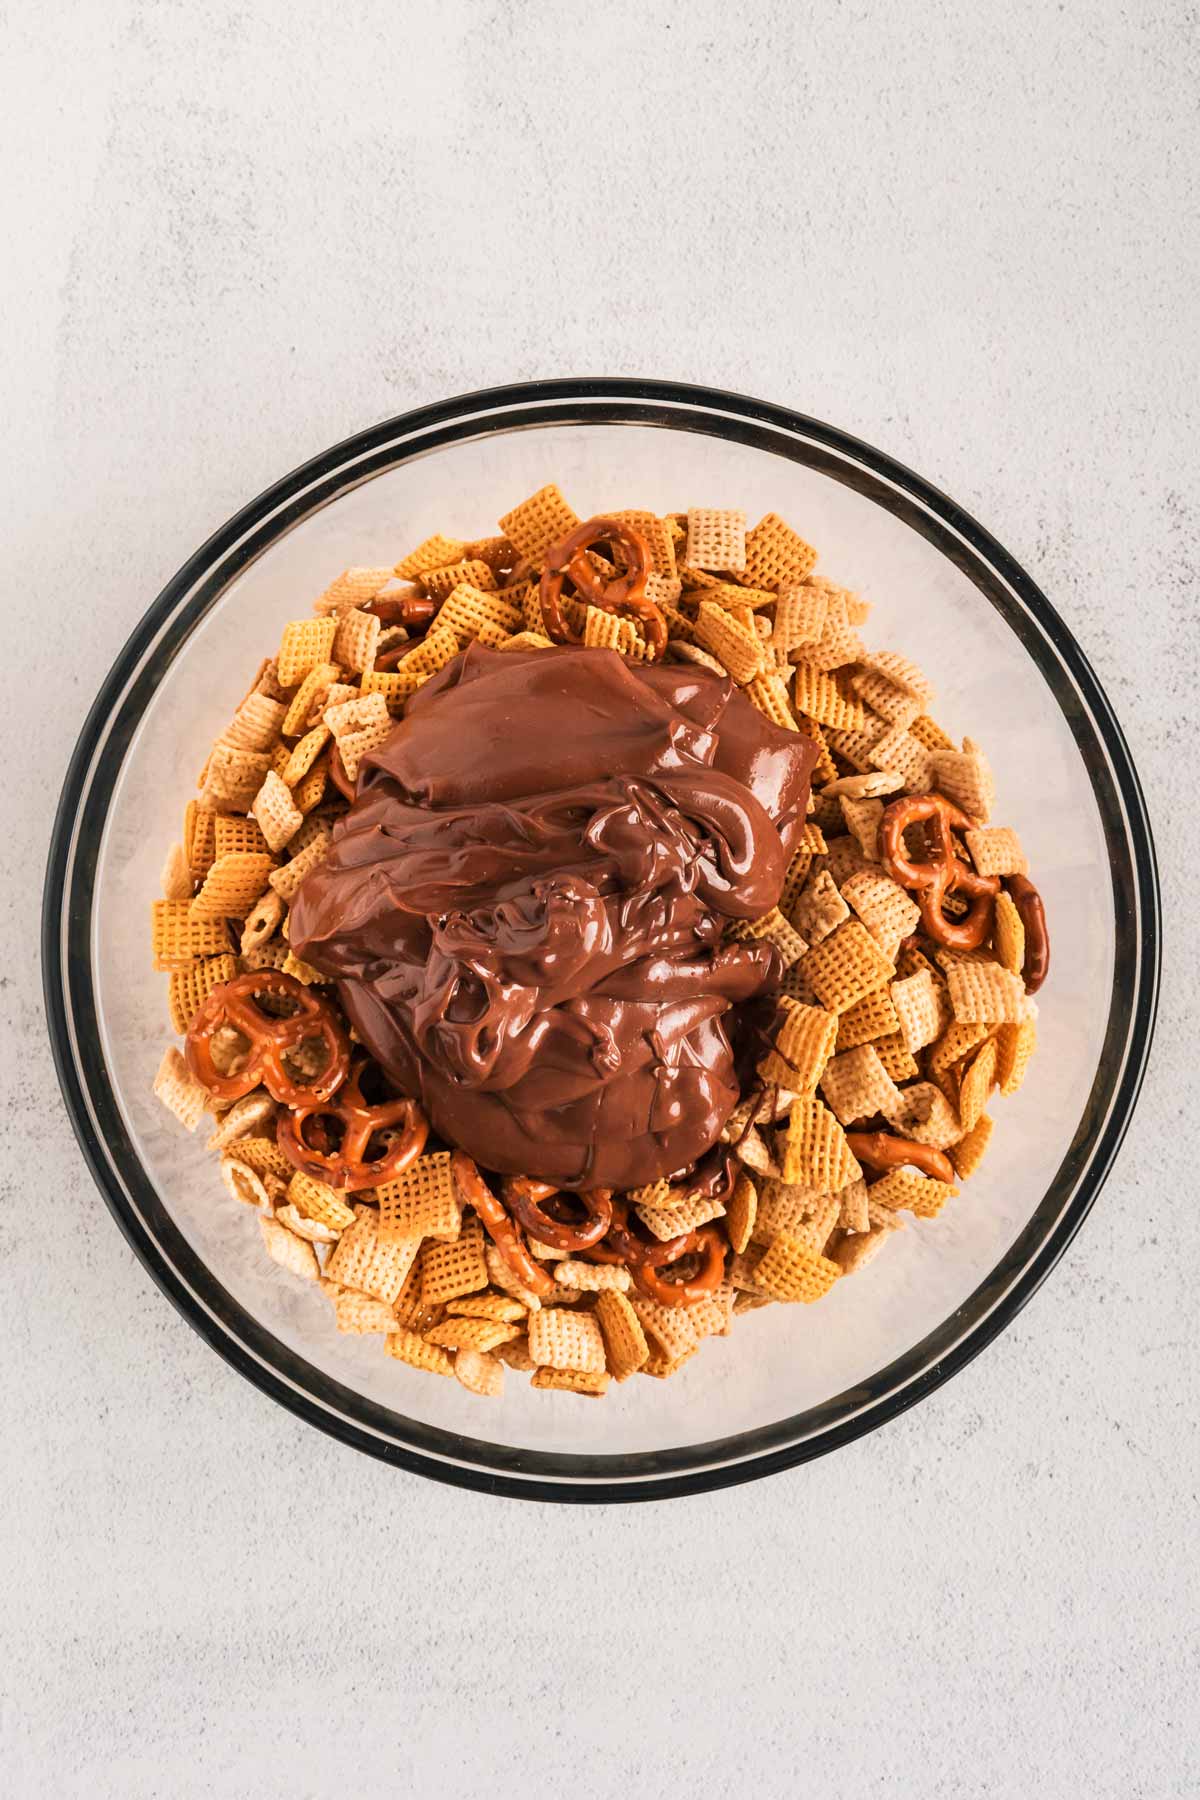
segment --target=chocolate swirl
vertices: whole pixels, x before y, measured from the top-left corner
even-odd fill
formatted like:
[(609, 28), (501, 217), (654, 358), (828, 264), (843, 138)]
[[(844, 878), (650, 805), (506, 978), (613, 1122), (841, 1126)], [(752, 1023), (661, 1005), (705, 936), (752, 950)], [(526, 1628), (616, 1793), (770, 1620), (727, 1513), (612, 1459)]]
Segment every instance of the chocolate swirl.
[(532, 1175), (562, 1186), (634, 1187), (695, 1162), (714, 1142), (739, 1095), (724, 1016), (778, 982), (778, 956), (768, 944), (723, 940), (729, 922), (758, 918), (777, 902), (792, 841), (803, 822), (815, 749), (809, 738), (772, 726), (727, 680), (691, 666), (629, 666), (613, 652), (588, 648), (499, 653), (474, 644), (415, 694), (391, 737), (365, 760), (354, 805), (336, 826), (328, 859), (303, 882), (291, 911), (290, 938), (298, 954), (338, 980), (341, 1001), (357, 1033), (405, 1094), (420, 1098), (437, 1133), (491, 1170)]

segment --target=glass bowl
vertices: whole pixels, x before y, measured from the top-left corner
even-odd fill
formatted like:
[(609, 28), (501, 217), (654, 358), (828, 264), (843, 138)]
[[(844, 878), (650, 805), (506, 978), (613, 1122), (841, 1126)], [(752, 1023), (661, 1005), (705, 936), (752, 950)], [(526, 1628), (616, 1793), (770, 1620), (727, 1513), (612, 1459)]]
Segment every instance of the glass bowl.
[[(1057, 1260), (1094, 1200), (1130, 1119), (1150, 1044), (1158, 968), (1159, 914), (1152, 842), (1137, 778), (1113, 712), (1081, 651), (1027, 574), (958, 506), (889, 458), (833, 428), (759, 401), (665, 382), (575, 380), (499, 388), (422, 409), (359, 434), (304, 465), (247, 506), (188, 561), (146, 613), (104, 683), (72, 759), (56, 821), (44, 900), (44, 966), (49, 1023), (63, 1091), (80, 1143), (116, 1220), (156, 1281), (212, 1346), (267, 1394), (339, 1439), (410, 1470), (484, 1491), (564, 1501), (641, 1500), (728, 1485), (822, 1454), (874, 1428), (946, 1381), (1010, 1321)], [(150, 1086), (168, 1033), (165, 978), (150, 969), (147, 910), (205, 750), (241, 698), (249, 673), (329, 579), (349, 564), (386, 564), (434, 530), (481, 536), (520, 498), (553, 478), (583, 517), (622, 506), (730, 505), (783, 514), (820, 548), (819, 569), (874, 601), (868, 637), (917, 659), (938, 685), (937, 718), (987, 747), (998, 779), (997, 818), (1018, 828), (1046, 902), (1055, 947), (1033, 1076), (1016, 1098), (998, 1103), (992, 1152), (963, 1195), (936, 1219), (900, 1233), (882, 1257), (815, 1307), (769, 1308), (744, 1316), (670, 1382), (628, 1381), (595, 1405), (509, 1377), (502, 1400), (484, 1401), (384, 1356), (379, 1339), (338, 1336), (327, 1300), (264, 1257), (254, 1212), (227, 1202), (202, 1137), (188, 1138), (153, 1097)]]

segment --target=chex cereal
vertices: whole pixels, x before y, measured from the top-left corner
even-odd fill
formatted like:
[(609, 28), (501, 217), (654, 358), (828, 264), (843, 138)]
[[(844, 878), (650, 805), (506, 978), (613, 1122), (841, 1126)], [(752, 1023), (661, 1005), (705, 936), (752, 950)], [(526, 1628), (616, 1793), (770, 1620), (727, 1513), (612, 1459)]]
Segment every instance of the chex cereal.
[[(151, 901), (151, 951), (174, 1034), (152, 1083), (165, 1109), (190, 1133), (204, 1126), (218, 1190), (285, 1279), (301, 1280), (330, 1303), (329, 1330), (381, 1344), (399, 1383), (434, 1372), (481, 1400), (502, 1394), (506, 1368), (556, 1405), (626, 1393), (632, 1376), (695, 1381), (749, 1311), (819, 1302), (848, 1275), (888, 1279), (878, 1254), (905, 1225), (938, 1241), (939, 1217), (1006, 1131), (993, 1099), (1018, 1092), (1037, 1044), (1037, 991), (1049, 963), (1045, 918), (1022, 840), (997, 811), (997, 777), (982, 746), (942, 727), (933, 681), (900, 650), (871, 643), (867, 599), (821, 572), (804, 520), (704, 504), (662, 513), (626, 504), (583, 517), (550, 479), (494, 522), (466, 517), (401, 533), (391, 562), (317, 572), (310, 602), (232, 683), (222, 729), (204, 759)], [(766, 893), (704, 934), (698, 956), (751, 959), (764, 985), (746, 1019), (714, 1142), (616, 1186), (555, 1186), (536, 1177), (541, 1146), (531, 1114), (529, 1176), (495, 1173), (438, 1132), (401, 1063), (373, 1061), (368, 1011), (350, 1016), (320, 940), (302, 927), (307, 898), (340, 866), (344, 837), (430, 703), (495, 662), (515, 671), (577, 646), (596, 659), (572, 721), (624, 705), (638, 671), (658, 670), (692, 697), (679, 745), (718, 739), (725, 712), (811, 775)], [(656, 768), (597, 811), (588, 828), (609, 859), (594, 896), (638, 869), (646, 877), (636, 905), (603, 912), (537, 858), (571, 811), (531, 811), (519, 837), (544, 887), (432, 886), (425, 914), (420, 969), (456, 996), (431, 1023), (452, 1041), (454, 1077), (501, 1093), (488, 987), (503, 929), (522, 933), (521, 992), (540, 981), (541, 921), (552, 914), (563, 944), (604, 939), (613, 970), (628, 972), (627, 933), (729, 880), (737, 846), (706, 847), (684, 786), (655, 785)], [(570, 731), (547, 737), (536, 708), (520, 727), (538, 741), (548, 794), (576, 751)], [(598, 1066), (630, 1069), (608, 1024), (587, 1024)], [(523, 796), (503, 794), (483, 835), (493, 853)], [(414, 807), (441, 790), (436, 758), (409, 775)], [(480, 746), (479, 778), (515, 735), (507, 716)], [(702, 983), (685, 1004), (728, 1006)], [(688, 871), (670, 901), (672, 857)]]

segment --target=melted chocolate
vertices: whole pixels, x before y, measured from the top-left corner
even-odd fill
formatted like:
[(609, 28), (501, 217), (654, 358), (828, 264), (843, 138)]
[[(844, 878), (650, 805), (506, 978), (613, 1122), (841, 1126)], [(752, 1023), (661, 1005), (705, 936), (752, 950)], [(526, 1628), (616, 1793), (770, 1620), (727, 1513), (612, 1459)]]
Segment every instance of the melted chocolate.
[(341, 1001), (358, 1034), (403, 1092), (421, 1098), (435, 1131), (490, 1170), (531, 1175), (564, 1186), (632, 1187), (695, 1162), (714, 1144), (739, 1094), (724, 1016), (778, 984), (779, 957), (768, 943), (723, 941), (728, 922), (758, 918), (778, 901), (791, 843), (803, 823), (815, 745), (770, 723), (725, 679), (689, 666), (627, 664), (612, 651), (584, 648), (499, 653), (474, 644), (416, 692), (392, 735), (364, 760), (354, 807), (336, 825), (328, 859), (303, 882), (292, 908), (289, 937), (298, 954), (338, 980)]

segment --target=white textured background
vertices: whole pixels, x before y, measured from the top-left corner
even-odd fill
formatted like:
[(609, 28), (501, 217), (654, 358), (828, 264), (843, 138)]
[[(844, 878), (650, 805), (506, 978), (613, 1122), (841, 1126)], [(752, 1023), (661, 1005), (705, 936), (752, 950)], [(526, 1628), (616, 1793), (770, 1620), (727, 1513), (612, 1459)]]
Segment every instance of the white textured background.
[[(1198, 943), (1183, 884), (1199, 853), (1190, 747), (1197, 724), (1197, 14), (1193, 4), (950, 4), (438, 0), (438, 4), (82, 0), (6, 9), (0, 104), (4, 619), (13, 692), (0, 719), (8, 851), (0, 868), (3, 1482), (0, 1590), (0, 1790), (15, 1796), (452, 1796), (536, 1791), (567, 1778), (581, 1796), (1165, 1796), (1197, 1793), (1197, 1204), (1192, 1159)], [(388, 1471), (302, 1427), (226, 1369), (158, 1295), (115, 1231), (84, 1170), (54, 1092), (33, 959), (49, 815), (83, 710), (127, 632), (176, 566), (229, 512), (304, 457), (380, 416), (488, 382), (570, 373), (667, 375), (741, 389), (829, 418), (907, 461), (978, 514), (1040, 579), (1110, 686), (1151, 796), (1167, 901), (1167, 983), (1149, 1084), (1114, 1178), (1062, 1267), (1001, 1341), (919, 1409), (829, 1460), (725, 1495), (647, 1508), (572, 1512), (458, 1494)]]

